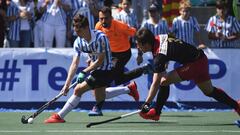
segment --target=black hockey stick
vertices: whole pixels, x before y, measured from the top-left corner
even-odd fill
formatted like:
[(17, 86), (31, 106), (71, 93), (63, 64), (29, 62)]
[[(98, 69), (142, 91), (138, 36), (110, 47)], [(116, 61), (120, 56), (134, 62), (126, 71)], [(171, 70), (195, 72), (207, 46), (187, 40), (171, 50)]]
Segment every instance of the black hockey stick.
[[(22, 116), (21, 121), (23, 124), (27, 124), (28, 123), (28, 119), (31, 118), (35, 119), (34, 118), (36, 117), (42, 112), (49, 106), (53, 104), (56, 100), (60, 98), (63, 94), (61, 91), (57, 96), (56, 96), (50, 101), (46, 103), (37, 110), (37, 111), (27, 118), (26, 117), (25, 115)], [(70, 89), (76, 85), (77, 84), (77, 80), (76, 82), (72, 84), (69, 88)]]
[(142, 110), (138, 110), (133, 112), (125, 114), (124, 114), (120, 116), (110, 119), (98, 122), (92, 122), (85, 126), (88, 128), (90, 128), (92, 126), (106, 123), (117, 120), (123, 118), (136, 114), (140, 112)]

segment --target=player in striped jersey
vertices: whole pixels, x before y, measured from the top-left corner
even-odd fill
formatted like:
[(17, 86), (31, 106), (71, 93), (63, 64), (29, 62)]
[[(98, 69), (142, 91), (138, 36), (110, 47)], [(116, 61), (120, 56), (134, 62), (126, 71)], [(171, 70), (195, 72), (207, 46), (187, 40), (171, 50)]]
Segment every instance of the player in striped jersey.
[[(239, 103), (227, 95), (223, 90), (212, 85), (208, 69), (208, 60), (206, 56), (202, 50), (198, 49), (179, 39), (172, 37), (167, 34), (159, 35), (155, 37), (152, 32), (147, 29), (140, 29), (136, 35), (137, 40), (137, 44), (140, 50), (144, 53), (148, 52), (152, 52), (154, 60), (154, 72), (153, 81), (151, 86), (146, 100), (142, 107), (142, 112), (141, 110), (140, 116), (144, 118), (144, 119), (159, 120), (161, 111), (156, 108), (152, 108), (150, 109), (149, 105), (154, 98), (158, 90), (159, 84), (164, 86), (172, 84), (181, 82), (185, 80), (193, 80), (199, 88), (205, 95), (213, 98), (218, 101), (223, 103), (235, 109), (240, 117), (240, 101)], [(174, 61), (178, 62), (183, 65), (179, 67), (170, 72), (166, 73), (165, 68), (165, 64), (169, 61)], [(157, 97), (160, 98), (166, 98), (164, 97)]]
[(183, 0), (180, 3), (179, 10), (180, 16), (177, 17), (173, 19), (172, 28), (172, 34), (176, 36), (178, 38), (189, 44), (194, 45), (195, 45), (194, 40), (194, 36), (196, 37), (199, 44), (198, 46), (202, 48), (204, 48), (205, 45), (201, 43), (200, 37), (199, 33), (200, 29), (198, 22), (196, 18), (192, 16), (190, 16), (190, 11), (191, 5), (189, 1)]
[[(100, 31), (96, 30), (90, 30), (87, 18), (80, 14), (76, 14), (73, 20), (74, 29), (78, 35), (78, 37), (74, 43), (74, 49), (76, 54), (73, 58), (72, 63), (69, 69), (67, 79), (64, 86), (63, 85), (62, 92), (67, 95), (71, 81), (73, 78), (78, 67), (80, 59), (80, 53), (88, 53), (91, 61), (91, 64), (80, 72), (77, 78), (78, 84), (75, 86), (73, 94), (68, 100), (65, 104), (63, 108), (57, 113), (55, 113), (46, 120), (45, 119), (45, 123), (61, 123), (65, 122), (64, 118), (71, 110), (77, 106), (80, 101), (81, 95), (86, 92), (92, 89), (95, 90), (96, 97), (101, 101), (105, 100), (105, 91), (106, 87), (110, 85), (114, 78), (112, 70), (113, 66), (112, 61), (112, 57), (109, 42), (105, 34)], [(88, 73), (90, 74), (87, 78), (86, 75)], [(123, 92), (119, 94), (124, 94)], [(113, 95), (116, 96), (118, 95)]]
[(211, 47), (226, 48), (235, 48), (240, 47), (240, 42), (239, 38), (240, 32), (240, 25), (238, 21), (235, 17), (228, 15), (227, 7), (226, 3), (225, 3), (221, 1), (217, 1), (216, 4), (216, 8), (217, 14), (213, 16), (209, 19), (206, 28), (207, 33), (208, 31), (208, 37), (211, 41)]

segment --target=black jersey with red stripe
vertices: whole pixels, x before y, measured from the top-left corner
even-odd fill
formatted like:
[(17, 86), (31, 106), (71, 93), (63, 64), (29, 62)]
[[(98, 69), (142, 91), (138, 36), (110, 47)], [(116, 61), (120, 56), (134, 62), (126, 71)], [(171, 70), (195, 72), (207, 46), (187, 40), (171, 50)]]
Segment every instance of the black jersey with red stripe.
[(183, 64), (187, 63), (192, 62), (202, 55), (203, 53), (204, 52), (197, 49), (197, 48), (181, 40), (166, 34), (162, 34), (164, 35), (159, 35), (155, 37), (155, 43), (153, 47), (152, 54), (153, 52), (154, 60), (155, 72), (161, 72), (165, 70), (165, 64), (169, 61), (175, 61), (180, 63)]

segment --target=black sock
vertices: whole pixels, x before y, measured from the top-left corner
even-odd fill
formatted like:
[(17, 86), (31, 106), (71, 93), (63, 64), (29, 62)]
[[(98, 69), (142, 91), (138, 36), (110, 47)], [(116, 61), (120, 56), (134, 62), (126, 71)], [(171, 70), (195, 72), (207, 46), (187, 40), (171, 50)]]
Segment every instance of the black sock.
[(166, 102), (169, 96), (170, 87), (168, 86), (160, 86), (160, 89), (158, 93), (156, 103), (156, 108), (155, 106), (157, 113), (157, 114), (161, 114), (162, 109)]
[(97, 102), (95, 106), (99, 109), (102, 110), (103, 105), (105, 101), (104, 99), (103, 101)]
[(222, 89), (214, 87), (214, 90), (213, 91), (209, 96), (214, 98), (216, 100), (227, 105), (228, 105), (233, 108), (236, 109), (238, 108), (238, 103), (224, 92)]

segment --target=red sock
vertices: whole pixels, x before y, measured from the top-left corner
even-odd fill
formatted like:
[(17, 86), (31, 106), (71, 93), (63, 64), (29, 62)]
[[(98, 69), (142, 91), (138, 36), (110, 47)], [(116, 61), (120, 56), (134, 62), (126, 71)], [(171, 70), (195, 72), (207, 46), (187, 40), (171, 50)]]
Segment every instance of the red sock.
[(208, 96), (215, 98), (214, 99), (220, 102), (230, 106), (231, 107), (235, 109), (238, 109), (239, 106), (238, 105), (237, 101), (236, 101), (226, 94), (222, 89), (214, 87), (214, 88), (213, 92)]

